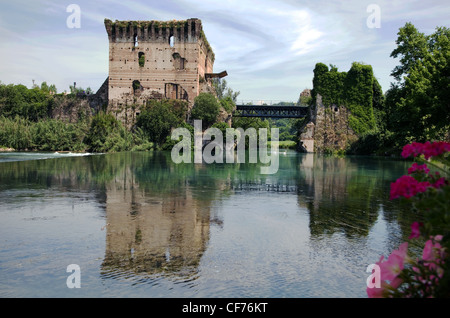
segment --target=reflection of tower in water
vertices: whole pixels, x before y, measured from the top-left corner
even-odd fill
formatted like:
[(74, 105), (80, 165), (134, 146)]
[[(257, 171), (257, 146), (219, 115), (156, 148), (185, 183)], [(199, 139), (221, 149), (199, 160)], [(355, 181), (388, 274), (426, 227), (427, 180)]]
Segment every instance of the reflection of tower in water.
[(200, 260), (205, 250), (209, 237), (209, 209), (194, 199), (189, 188), (177, 189), (170, 193), (154, 195), (147, 190), (140, 189), (138, 183), (133, 180), (134, 176), (131, 172), (127, 171), (122, 179), (118, 177), (107, 185), (106, 216), (107, 229), (105, 258), (102, 264), (102, 277), (119, 277), (128, 273), (137, 274), (144, 276), (159, 274), (170, 275), (174, 274), (188, 278), (195, 275)]

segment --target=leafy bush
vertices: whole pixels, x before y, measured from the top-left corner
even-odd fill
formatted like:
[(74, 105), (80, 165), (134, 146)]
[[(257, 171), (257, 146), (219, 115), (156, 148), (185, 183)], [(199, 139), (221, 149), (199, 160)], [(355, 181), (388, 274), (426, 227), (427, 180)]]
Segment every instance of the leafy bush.
[(81, 122), (77, 124), (66, 123), (62, 121), (51, 119), (52, 120), (40, 121), (34, 124), (32, 128), (32, 140), (34, 148), (46, 151), (54, 151), (63, 150), (80, 151), (84, 150), (87, 146), (83, 143), (83, 139), (86, 134), (87, 128), (87, 124)]
[(158, 101), (154, 100), (147, 107), (143, 108), (136, 120), (136, 126), (142, 130), (148, 137), (150, 141), (154, 142), (161, 147), (166, 142), (167, 138), (170, 134), (172, 129), (182, 125), (186, 112), (187, 107), (184, 102), (172, 100), (166, 100)]
[(220, 100), (220, 104), (225, 111), (229, 114), (231, 114), (234, 110), (236, 106), (236, 105), (233, 101), (232, 97), (228, 96), (221, 99)]
[(220, 112), (220, 107), (219, 103), (214, 95), (209, 93), (201, 93), (194, 99), (194, 106), (191, 112), (192, 119), (202, 120), (203, 128), (209, 127), (216, 122), (217, 119)]
[(87, 124), (83, 122), (75, 123), (66, 123), (62, 121), (50, 119), (41, 121), (36, 123), (17, 116), (13, 119), (0, 117), (0, 144), (19, 150), (31, 150), (54, 151), (68, 150), (75, 151), (82, 151), (86, 149), (86, 145), (83, 143), (83, 139), (86, 134), (87, 128)]
[(12, 84), (8, 85), (0, 84), (0, 115), (11, 118), (18, 116), (28, 119), (32, 121), (37, 121), (44, 118), (48, 118), (48, 116), (51, 112), (53, 105), (53, 98), (49, 93), (48, 89), (41, 90), (41, 89), (37, 87), (30, 89), (23, 85), (14, 85)]
[(32, 149), (34, 145), (32, 139), (33, 134), (31, 128), (32, 124), (26, 119), (17, 116), (12, 119), (1, 116), (0, 119), (0, 143), (1, 145), (19, 150)]
[(88, 147), (89, 151), (94, 152), (115, 152), (129, 150), (132, 145), (132, 136), (113, 115), (100, 112), (92, 118), (90, 129), (84, 141)]

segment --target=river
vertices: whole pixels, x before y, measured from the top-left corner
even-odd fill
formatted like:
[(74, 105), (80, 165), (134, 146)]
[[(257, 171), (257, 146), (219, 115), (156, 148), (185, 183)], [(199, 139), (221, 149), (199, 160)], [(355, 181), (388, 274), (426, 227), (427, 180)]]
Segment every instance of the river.
[[(92, 155), (37, 153), (1, 153), (0, 161), (0, 297), (162, 297), (305, 298), (339, 297), (366, 298), (367, 265), (377, 262), (381, 255), (387, 255), (409, 236), (410, 223), (415, 220), (411, 211), (389, 200), (389, 184), (406, 172), (410, 163), (390, 158), (368, 157), (338, 157), (296, 153), (289, 150), (280, 154), (278, 173), (271, 175), (260, 175), (260, 164), (176, 164), (171, 161), (170, 152), (132, 152)], [(69, 288), (70, 282), (80, 282), (79, 288)], [(67, 270), (70, 264), (76, 264), (78, 271)]]

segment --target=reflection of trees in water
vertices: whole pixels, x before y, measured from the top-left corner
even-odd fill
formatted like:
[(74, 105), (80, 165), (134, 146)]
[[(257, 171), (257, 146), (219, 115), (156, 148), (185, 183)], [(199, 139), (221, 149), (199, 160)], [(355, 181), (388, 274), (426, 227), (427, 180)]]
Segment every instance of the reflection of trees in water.
[(187, 279), (194, 279), (198, 265), (208, 243), (210, 223), (221, 224), (220, 216), (211, 211), (212, 201), (230, 198), (237, 193), (244, 195), (251, 191), (291, 192), (297, 196), (299, 205), (309, 211), (311, 236), (319, 236), (323, 234), (341, 232), (349, 236), (366, 236), (382, 211), (381, 217), (389, 223), (403, 225), (402, 232), (409, 236), (410, 210), (399, 209), (397, 203), (389, 200), (389, 184), (406, 172), (407, 164), (384, 159), (355, 157), (343, 158), (317, 156), (310, 154), (293, 154), (280, 157), (278, 174), (272, 175), (260, 175), (260, 164), (173, 164), (169, 152), (130, 152), (96, 156), (3, 163), (0, 172), (0, 190), (34, 187), (91, 193), (105, 206), (107, 227), (106, 249), (102, 269), (102, 277), (121, 277), (130, 273), (144, 275), (144, 281), (158, 274), (183, 276)]
[(343, 232), (347, 236), (366, 236), (378, 218), (379, 212), (383, 211), (383, 218), (389, 217), (391, 222), (395, 219), (406, 217), (404, 212), (399, 205), (389, 200), (389, 184), (403, 172), (404, 163), (389, 161), (379, 158), (371, 158), (353, 157), (340, 158), (328, 156), (315, 156), (307, 153), (304, 157), (300, 170), (305, 174), (305, 179), (299, 179), (299, 191), (305, 195), (299, 195), (299, 204), (307, 208), (310, 214), (310, 225), (311, 235), (331, 234), (337, 232)]

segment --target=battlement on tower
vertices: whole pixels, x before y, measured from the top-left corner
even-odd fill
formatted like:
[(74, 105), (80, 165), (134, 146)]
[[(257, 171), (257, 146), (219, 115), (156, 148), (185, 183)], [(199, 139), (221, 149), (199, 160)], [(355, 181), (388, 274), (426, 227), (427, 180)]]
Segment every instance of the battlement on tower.
[(121, 42), (136, 43), (134, 42), (170, 43), (170, 41), (179, 42), (186, 42), (190, 43), (201, 42), (213, 62), (215, 58), (214, 53), (203, 31), (201, 19), (193, 18), (186, 20), (158, 21), (112, 21), (105, 18), (105, 27), (108, 34), (109, 41), (114, 43)]

